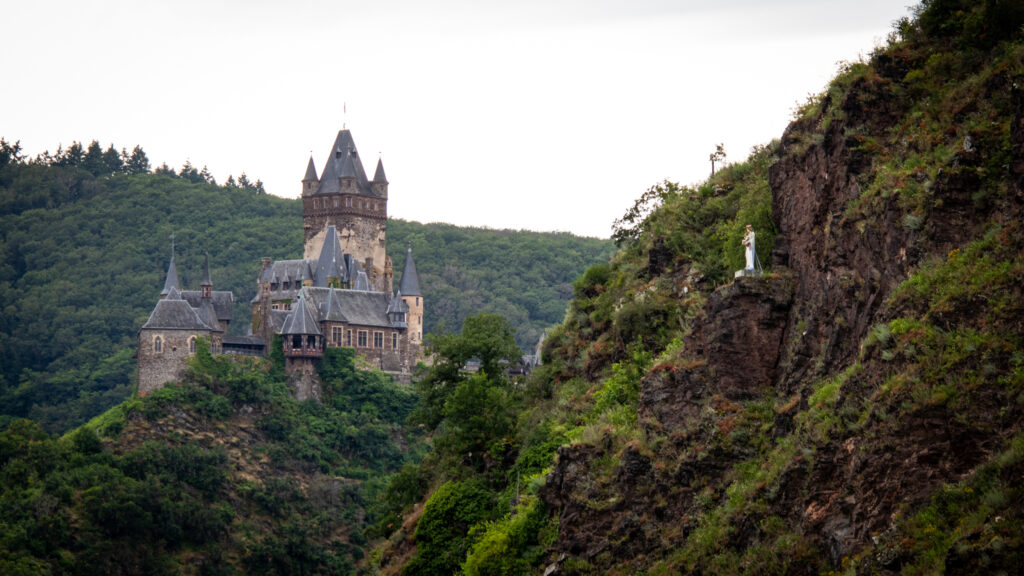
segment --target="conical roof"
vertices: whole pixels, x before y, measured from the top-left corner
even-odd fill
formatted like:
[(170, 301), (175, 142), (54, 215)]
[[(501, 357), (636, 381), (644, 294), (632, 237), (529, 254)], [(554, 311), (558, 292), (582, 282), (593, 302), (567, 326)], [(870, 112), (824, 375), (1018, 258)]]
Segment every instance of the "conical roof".
[(378, 162), (373, 180), (373, 182), (378, 183), (387, 183), (387, 181), (384, 170), (382, 160), (379, 158)]
[(285, 320), (281, 332), (282, 335), (321, 335), (320, 329), (310, 309), (305, 300), (303, 292), (299, 292), (299, 297), (294, 308)]
[(172, 253), (171, 259), (169, 265), (164, 287), (160, 294), (162, 296), (166, 296), (170, 293), (172, 289), (180, 291), (180, 285), (176, 268), (174, 254)]
[(201, 281), (201, 286), (212, 286), (211, 274), (210, 273), (209, 254), (206, 252), (205, 257), (204, 275)]
[(419, 284), (418, 276), (410, 247), (408, 248), (399, 290), (404, 296), (422, 296)]
[(313, 157), (312, 158), (312, 154), (309, 159), (305, 174), (302, 181), (314, 181), (318, 180)]

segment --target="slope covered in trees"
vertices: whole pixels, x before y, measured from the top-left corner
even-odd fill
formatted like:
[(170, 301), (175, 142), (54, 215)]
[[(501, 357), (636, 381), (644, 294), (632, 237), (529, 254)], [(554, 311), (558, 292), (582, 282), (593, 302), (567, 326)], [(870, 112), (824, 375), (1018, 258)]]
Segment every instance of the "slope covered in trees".
[[(0, 354), (0, 424), (12, 417), (29, 416), (49, 431), (66, 431), (131, 395), (135, 331), (145, 322), (162, 287), (174, 234), (179, 274), (185, 286), (196, 288), (205, 252), (210, 254), (214, 289), (234, 291), (237, 301), (231, 333), (244, 333), (249, 323), (248, 301), (253, 297), (261, 257), (294, 258), (302, 255), (301, 203), (261, 193), (262, 185), (243, 176), (220, 187), (206, 173), (186, 164), (178, 173), (164, 166), (152, 173), (140, 147), (131, 152), (80, 144), (32, 159), (24, 158), (17, 145), (2, 141), (0, 147)], [(486, 309), (514, 318), (520, 346), (532, 346), (543, 329), (561, 321), (569, 296), (568, 283), (588, 265), (606, 258), (612, 249), (611, 242), (559, 234), (481, 230), (395, 220), (389, 226), (389, 249), (400, 271), (406, 245), (414, 246), (427, 308), (425, 330), (429, 332), (442, 325), (457, 329), (467, 315)]]
[[(436, 367), (429, 375), (435, 448), (419, 466), (403, 471), (402, 484), (417, 478), (421, 493), (387, 490), (388, 510), (405, 510), (405, 521), (371, 533), (383, 538), (371, 558), (382, 574), (941, 574), (1017, 574), (1024, 556), (1024, 293), (1024, 35), (1024, 8), (1019, 2), (936, 0), (923, 3), (867, 61), (848, 64), (822, 94), (810, 99), (781, 138), (694, 188), (664, 182), (642, 196), (615, 230), (623, 251), (578, 279), (566, 321), (545, 340), (544, 365), (522, 386)], [(771, 269), (762, 278), (732, 278), (743, 259), (739, 239), (747, 222), (758, 230), (758, 255)], [(481, 419), (469, 419), (457, 408), (485, 394), (494, 399)]]
[(319, 371), (325, 391), (323, 403), (294, 401), (285, 380), (282, 355), (269, 359), (213, 357), (202, 347), (184, 382), (166, 387), (147, 397), (124, 402), (61, 439), (49, 436), (29, 420), (16, 420), (0, 434), (0, 571), (6, 575), (69, 574), (351, 574), (365, 555), (364, 527), (376, 518), (365, 513), (386, 477), (409, 460), (419, 460), (426, 448), (421, 435), (403, 424), (417, 400), (411, 390), (380, 373), (354, 370), (352, 350), (328, 349)]

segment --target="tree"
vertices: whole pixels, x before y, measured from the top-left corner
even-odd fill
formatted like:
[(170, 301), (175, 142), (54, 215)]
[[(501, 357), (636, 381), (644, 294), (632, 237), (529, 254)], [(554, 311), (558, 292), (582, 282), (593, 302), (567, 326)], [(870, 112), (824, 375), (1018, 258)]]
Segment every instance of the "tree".
[(102, 157), (106, 175), (121, 173), (124, 171), (124, 163), (120, 153), (114, 148), (113, 144), (110, 144)]
[(726, 153), (724, 150), (724, 145), (720, 143), (716, 145), (716, 152), (711, 153), (709, 157), (712, 167), (712, 175), (716, 174), (715, 173), (715, 166), (716, 162), (724, 163), (726, 159)]
[(421, 394), (421, 404), (414, 415), (414, 419), (432, 428), (436, 427), (445, 418), (445, 405), (460, 384), (468, 379), (464, 368), (469, 360), (474, 359), (480, 361), (480, 373), (488, 385), (497, 385), (504, 382), (504, 366), (520, 357), (521, 351), (515, 343), (513, 330), (505, 317), (494, 314), (480, 314), (466, 318), (461, 334), (427, 335), (427, 352), (435, 357), (434, 365), (417, 384)]
[(21, 153), (22, 149), (20, 144), (20, 140), (10, 144), (0, 137), (0, 168), (10, 163), (16, 164), (21, 163), (24, 157)]
[(83, 162), (83, 167), (94, 176), (102, 176), (106, 171), (106, 166), (103, 152), (97, 140), (93, 140), (89, 145), (85, 154)]
[(137, 145), (133, 148), (130, 156), (125, 158), (124, 162), (126, 172), (130, 175), (135, 175), (148, 173), (150, 169), (150, 165), (149, 160), (142, 148)]

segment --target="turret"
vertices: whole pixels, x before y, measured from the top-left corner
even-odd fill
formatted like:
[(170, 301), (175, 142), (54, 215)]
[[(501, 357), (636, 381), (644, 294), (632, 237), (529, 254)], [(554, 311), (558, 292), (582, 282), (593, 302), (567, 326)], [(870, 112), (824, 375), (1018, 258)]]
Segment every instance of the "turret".
[(282, 327), (281, 332), (283, 343), (283, 350), (285, 357), (289, 359), (298, 358), (318, 358), (322, 356), (324, 343), (322, 333), (304, 298), (304, 291), (300, 291), (298, 299), (293, 309), (286, 319)]
[(386, 199), (388, 194), (388, 184), (381, 159), (379, 159), (372, 182), (372, 191), (375, 196)]
[(312, 156), (311, 154), (305, 174), (302, 180), (302, 196), (308, 196), (313, 194), (316, 190), (319, 184), (319, 181)]
[(422, 341), (424, 304), (419, 285), (418, 276), (410, 247), (408, 248), (399, 291), (402, 300), (408, 307), (407, 321), (409, 338), (410, 342), (418, 344)]

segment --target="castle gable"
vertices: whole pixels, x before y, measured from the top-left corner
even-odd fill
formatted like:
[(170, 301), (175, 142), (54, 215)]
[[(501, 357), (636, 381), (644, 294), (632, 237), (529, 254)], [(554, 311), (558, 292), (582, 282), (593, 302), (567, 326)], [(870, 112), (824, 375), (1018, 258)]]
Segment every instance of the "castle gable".
[(147, 322), (143, 325), (141, 329), (209, 331), (218, 329), (203, 322), (196, 310), (189, 303), (182, 299), (177, 289), (172, 287), (166, 298), (158, 301)]

